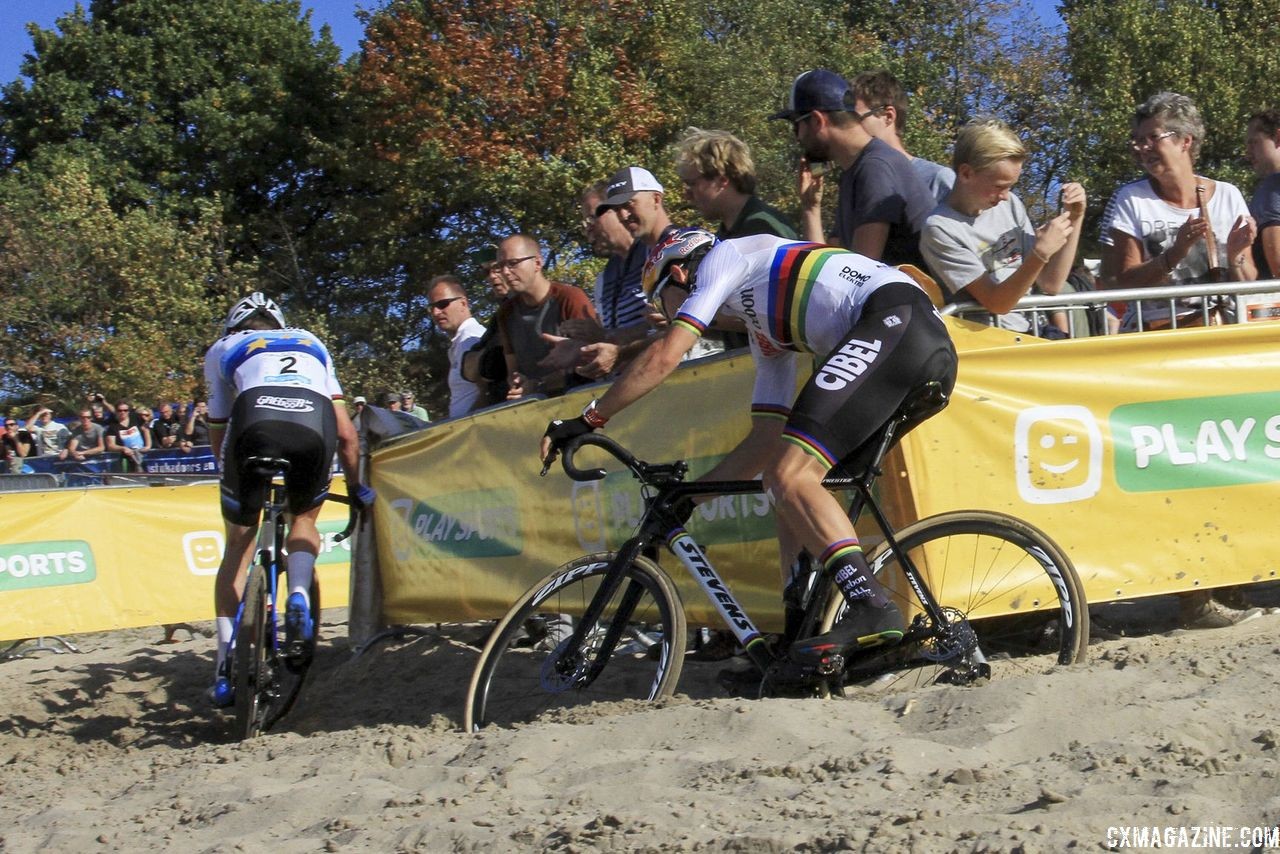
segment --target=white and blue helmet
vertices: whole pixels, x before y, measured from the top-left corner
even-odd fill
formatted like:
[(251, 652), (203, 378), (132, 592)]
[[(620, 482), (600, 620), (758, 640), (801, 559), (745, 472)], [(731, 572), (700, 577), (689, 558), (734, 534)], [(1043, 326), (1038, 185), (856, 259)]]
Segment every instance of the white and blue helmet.
[(276, 323), (277, 328), (284, 328), (286, 324), (282, 311), (274, 301), (260, 292), (255, 292), (250, 295), (241, 299), (234, 304), (228, 314), (225, 323), (225, 332), (229, 334), (237, 330), (252, 317), (260, 316), (269, 318)]

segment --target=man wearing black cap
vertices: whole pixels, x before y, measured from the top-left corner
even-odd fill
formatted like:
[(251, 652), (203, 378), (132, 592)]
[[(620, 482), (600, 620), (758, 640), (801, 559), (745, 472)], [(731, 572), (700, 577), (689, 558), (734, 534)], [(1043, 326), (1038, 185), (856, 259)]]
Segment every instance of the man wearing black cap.
[[(925, 268), (919, 249), (920, 229), (936, 201), (905, 155), (870, 134), (862, 123), (867, 116), (856, 112), (854, 96), (846, 79), (831, 71), (819, 68), (796, 77), (785, 108), (769, 118), (789, 121), (804, 155), (798, 181), (802, 205), (802, 234), (811, 241), (836, 243), (861, 255), (895, 265), (909, 263)], [(842, 170), (834, 236), (826, 238), (821, 221), (822, 176), (814, 174), (814, 164), (831, 161)]]

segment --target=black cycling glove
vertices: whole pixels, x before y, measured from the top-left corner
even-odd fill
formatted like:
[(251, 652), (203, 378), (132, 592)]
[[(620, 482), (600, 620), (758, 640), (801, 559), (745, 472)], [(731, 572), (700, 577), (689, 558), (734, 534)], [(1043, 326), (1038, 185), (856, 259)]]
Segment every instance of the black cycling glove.
[(558, 419), (550, 422), (544, 434), (551, 442), (549, 458), (559, 453), (568, 442), (574, 438), (592, 432), (593, 428), (587, 424), (583, 417), (579, 416), (573, 419), (563, 420)]

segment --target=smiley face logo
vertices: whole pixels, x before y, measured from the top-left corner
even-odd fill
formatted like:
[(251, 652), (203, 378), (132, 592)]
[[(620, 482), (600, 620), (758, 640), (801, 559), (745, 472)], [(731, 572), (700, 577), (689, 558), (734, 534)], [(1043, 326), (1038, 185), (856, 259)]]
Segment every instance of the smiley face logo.
[(1015, 477), (1019, 494), (1024, 501), (1031, 504), (1051, 504), (1072, 502), (1091, 498), (1101, 490), (1102, 456), (1102, 442), (1101, 431), (1091, 412), (1086, 407), (1075, 405), (1055, 405), (1029, 408), (1019, 413), (1015, 426), (1014, 449)]
[(183, 537), (183, 550), (188, 569), (192, 574), (200, 576), (216, 575), (224, 547), (223, 532), (213, 530), (188, 532)]

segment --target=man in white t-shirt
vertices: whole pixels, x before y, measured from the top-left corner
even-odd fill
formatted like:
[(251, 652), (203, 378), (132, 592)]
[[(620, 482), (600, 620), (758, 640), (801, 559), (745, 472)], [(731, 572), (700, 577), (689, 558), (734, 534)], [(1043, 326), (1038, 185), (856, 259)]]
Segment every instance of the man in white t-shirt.
[(485, 333), (485, 327), (471, 315), (469, 303), (461, 282), (456, 276), (446, 274), (432, 278), (428, 290), (429, 308), (433, 322), (443, 332), (450, 336), (448, 385), (450, 393), (448, 417), (455, 418), (469, 413), (475, 406), (480, 397), (480, 386), (462, 377), (462, 358)]

